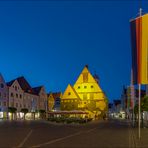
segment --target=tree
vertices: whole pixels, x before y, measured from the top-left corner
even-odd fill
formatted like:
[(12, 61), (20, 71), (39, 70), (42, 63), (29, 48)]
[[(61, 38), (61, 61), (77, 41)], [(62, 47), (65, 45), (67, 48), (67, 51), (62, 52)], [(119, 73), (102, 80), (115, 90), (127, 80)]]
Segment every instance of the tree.
[(142, 128), (144, 124), (143, 123), (143, 113), (144, 111), (148, 111), (148, 96), (144, 96), (146, 97), (142, 98), (141, 105), (141, 114), (142, 124)]
[[(144, 96), (146, 97), (142, 98), (140, 104), (141, 102), (141, 107), (140, 105), (141, 109), (141, 113), (142, 127), (143, 125), (143, 113), (144, 111), (148, 111), (148, 96)], [(139, 107), (137, 103), (134, 108), (134, 112), (136, 116), (138, 113), (138, 107)]]
[(148, 111), (148, 96), (144, 96), (146, 97), (142, 98), (141, 105), (141, 111), (143, 112), (144, 111)]
[(27, 108), (23, 108), (22, 107), (21, 112), (24, 113), (24, 119), (25, 121), (25, 117), (28, 112), (28, 109)]
[(40, 116), (42, 118), (46, 117), (45, 116), (46, 111), (42, 109), (39, 110)]
[(12, 113), (12, 121), (14, 119), (14, 115), (16, 112), (18, 110), (14, 107), (8, 107), (8, 112)]

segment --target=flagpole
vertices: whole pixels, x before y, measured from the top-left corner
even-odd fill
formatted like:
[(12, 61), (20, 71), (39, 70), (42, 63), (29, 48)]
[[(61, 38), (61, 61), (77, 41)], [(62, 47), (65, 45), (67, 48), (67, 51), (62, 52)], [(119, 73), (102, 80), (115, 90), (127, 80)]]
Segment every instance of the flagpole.
[(134, 90), (133, 77), (133, 69), (131, 69), (131, 95), (132, 109), (132, 118), (133, 128), (134, 126), (134, 118), (135, 120), (134, 111), (135, 102), (134, 98), (135, 94), (134, 96)]
[(134, 88), (134, 84), (133, 87), (132, 94), (133, 92), (132, 96), (133, 94), (133, 107), (132, 105), (133, 109), (133, 127), (135, 127), (135, 116), (134, 112), (135, 100)]
[(141, 137), (141, 130), (140, 129), (141, 125), (140, 127), (141, 123), (140, 125), (141, 121), (141, 103), (140, 102), (141, 98), (140, 100), (141, 96), (141, 84), (139, 84), (139, 96), (138, 103), (139, 105), (138, 110), (139, 114), (138, 112), (138, 117), (139, 121), (137, 122), (139, 122), (138, 126), (139, 125), (138, 127), (139, 131), (138, 129), (138, 136), (140, 140)]
[[(138, 127), (139, 131), (138, 129), (138, 136), (140, 140), (141, 136), (141, 102), (140, 104), (141, 96), (141, 85), (139, 82), (139, 97), (138, 104), (139, 104), (138, 111), (139, 112), (138, 115), (139, 122), (138, 120), (139, 124), (138, 123), (139, 126)], [(142, 9), (140, 6), (139, 12), (139, 16), (142, 16)]]

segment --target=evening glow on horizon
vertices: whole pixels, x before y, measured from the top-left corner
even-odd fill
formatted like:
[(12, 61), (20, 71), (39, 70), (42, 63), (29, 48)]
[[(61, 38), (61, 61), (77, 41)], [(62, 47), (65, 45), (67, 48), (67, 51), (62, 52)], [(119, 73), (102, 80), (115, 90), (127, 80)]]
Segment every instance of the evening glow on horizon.
[[(28, 80), (32, 86), (44, 85), (47, 91), (47, 92), (64, 91), (69, 83), (73, 85), (85, 65), (88, 64), (90, 72), (93, 74), (97, 73), (100, 79), (100, 86), (105, 92), (110, 101), (120, 98), (123, 85), (130, 85), (131, 57), (130, 32), (130, 27), (129, 20), (137, 16), (138, 14), (138, 2), (133, 0), (123, 1), (45, 1), (31, 1), (0, 1), (0, 60), (1, 58), (0, 66), (0, 70), (6, 81), (9, 81), (23, 75)], [(148, 2), (144, 1), (142, 5), (143, 13), (148, 12)]]

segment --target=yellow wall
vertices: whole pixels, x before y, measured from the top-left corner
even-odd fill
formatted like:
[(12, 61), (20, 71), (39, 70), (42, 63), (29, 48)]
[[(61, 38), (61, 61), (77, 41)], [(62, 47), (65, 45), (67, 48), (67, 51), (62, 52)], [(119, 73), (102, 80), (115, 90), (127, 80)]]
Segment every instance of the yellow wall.
[[(93, 99), (101, 100), (104, 99), (104, 94), (102, 90), (96, 81), (87, 68), (88, 67), (84, 67), (83, 71), (82, 72), (78, 78), (75, 84), (74, 83), (74, 88), (78, 94), (81, 99), (83, 100), (84, 93), (85, 94), (87, 94), (87, 99), (91, 99), (91, 94), (93, 94), (92, 97), (93, 95)], [(86, 73), (87, 73), (88, 77), (88, 81), (87, 82), (83, 82), (83, 74)]]
[(54, 105), (54, 97), (52, 96), (52, 92), (48, 97), (48, 110), (51, 111), (53, 109)]
[(62, 97), (62, 99), (79, 99), (79, 96), (78, 95), (70, 84), (69, 84), (66, 89)]
[[(84, 67), (84, 68), (81, 73), (73, 87), (70, 85), (69, 84), (65, 91), (62, 97), (62, 107), (65, 106), (65, 108), (68, 104), (69, 103), (74, 106), (73, 100), (78, 100), (78, 108), (81, 110), (86, 109), (86, 111), (89, 107), (90, 111), (88, 110), (92, 115), (90, 116), (93, 116), (97, 114), (100, 114), (99, 111), (100, 110), (104, 111), (106, 109), (107, 105), (106, 101), (106, 97), (99, 85), (89, 71), (87, 67)], [(92, 111), (93, 109), (98, 111), (94, 113)], [(92, 108), (91, 106), (92, 103)], [(68, 107), (67, 108), (70, 110)], [(75, 108), (70, 108), (73, 109)], [(92, 102), (93, 101), (95, 102)]]

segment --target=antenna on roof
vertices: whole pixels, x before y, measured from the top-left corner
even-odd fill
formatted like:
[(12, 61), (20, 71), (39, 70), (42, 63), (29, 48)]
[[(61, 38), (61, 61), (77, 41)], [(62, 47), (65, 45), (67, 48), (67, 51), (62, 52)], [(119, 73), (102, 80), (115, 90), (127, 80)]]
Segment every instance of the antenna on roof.
[(142, 16), (142, 0), (139, 0), (139, 16)]
[(142, 8), (140, 8), (139, 11), (139, 16), (142, 16)]
[(85, 67), (88, 68), (88, 64), (86, 64)]

